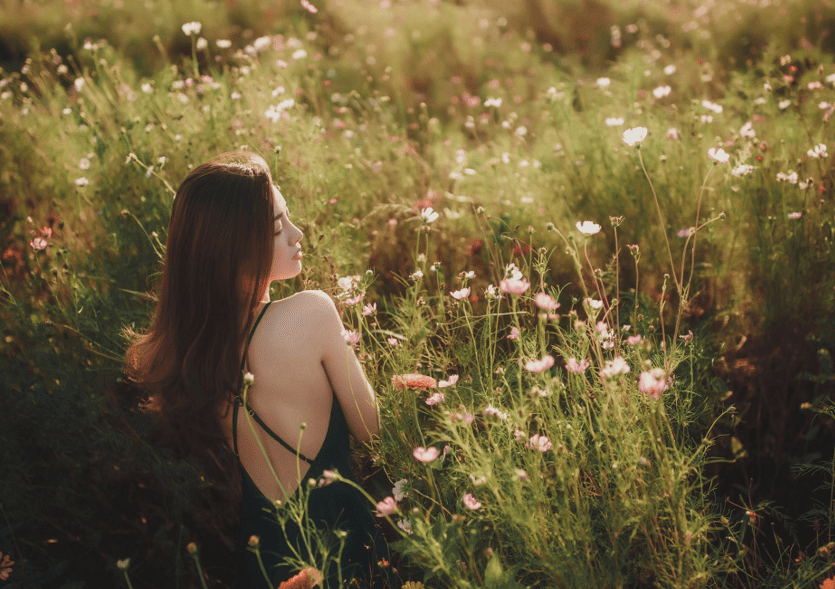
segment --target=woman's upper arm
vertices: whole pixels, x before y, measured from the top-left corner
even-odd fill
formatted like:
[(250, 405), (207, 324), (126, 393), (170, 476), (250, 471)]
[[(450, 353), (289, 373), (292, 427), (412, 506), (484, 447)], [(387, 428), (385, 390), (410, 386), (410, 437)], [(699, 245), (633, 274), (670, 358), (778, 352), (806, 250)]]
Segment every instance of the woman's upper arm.
[(346, 343), (342, 335), (344, 327), (336, 307), (330, 296), (321, 291), (310, 291), (317, 309), (318, 335), (321, 339), (321, 361), (334, 392), (339, 400), (351, 432), (358, 441), (365, 442), (379, 432), (379, 420), (375, 394), (352, 347)]

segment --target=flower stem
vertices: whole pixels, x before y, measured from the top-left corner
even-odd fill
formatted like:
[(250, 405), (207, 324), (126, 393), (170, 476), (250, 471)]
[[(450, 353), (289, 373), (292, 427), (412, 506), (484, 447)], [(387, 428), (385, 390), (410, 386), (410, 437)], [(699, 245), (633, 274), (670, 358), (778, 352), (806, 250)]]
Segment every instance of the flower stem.
[(192, 556), (195, 562), (198, 572), (198, 573), (203, 589), (208, 589), (206, 582), (205, 577), (202, 570), (197, 552), (193, 552)]
[(638, 150), (639, 161), (642, 169), (649, 183), (654, 200), (661, 225), (661, 230), (665, 240), (671, 265), (671, 272), (676, 282), (676, 287), (681, 294), (681, 286), (675, 272), (675, 263), (672, 255), (671, 248), (667, 234), (666, 225), (660, 206), (658, 198), (651, 179), (646, 169), (640, 150)]
[(256, 556), (261, 572), (268, 584), (272, 583), (271, 582), (264, 565), (262, 558), (260, 554), (260, 549), (259, 545), (254, 547), (254, 552)]
[(133, 589), (133, 587), (130, 581), (127, 570), (124, 570), (123, 572), (125, 577), (126, 583), (129, 589)]

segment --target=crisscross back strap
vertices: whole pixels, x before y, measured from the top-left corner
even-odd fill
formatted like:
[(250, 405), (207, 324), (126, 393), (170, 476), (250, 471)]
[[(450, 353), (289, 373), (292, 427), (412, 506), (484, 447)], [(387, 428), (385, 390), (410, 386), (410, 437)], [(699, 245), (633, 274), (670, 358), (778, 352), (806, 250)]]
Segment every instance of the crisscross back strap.
[[(236, 395), (233, 411), (233, 420), (232, 424), (234, 453), (238, 457), (237, 438), (237, 419), (238, 409), (240, 405), (244, 405), (250, 415), (268, 435), (278, 442), (285, 448), (307, 463), (312, 464), (313, 461), (294, 448), (272, 431), (254, 411), (247, 405), (244, 402), (240, 395)], [(257, 319), (248, 337), (241, 364), (239, 383), (239, 392), (243, 385), (243, 378), (248, 349), (255, 331), (271, 302), (266, 304)]]

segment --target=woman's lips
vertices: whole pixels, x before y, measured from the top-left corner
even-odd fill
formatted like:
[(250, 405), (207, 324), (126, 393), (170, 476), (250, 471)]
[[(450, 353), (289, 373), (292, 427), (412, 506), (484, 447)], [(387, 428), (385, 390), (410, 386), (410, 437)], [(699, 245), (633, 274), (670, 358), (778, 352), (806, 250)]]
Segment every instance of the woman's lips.
[(300, 249), (293, 257), (292, 259), (295, 260), (299, 260), (303, 257), (303, 253)]

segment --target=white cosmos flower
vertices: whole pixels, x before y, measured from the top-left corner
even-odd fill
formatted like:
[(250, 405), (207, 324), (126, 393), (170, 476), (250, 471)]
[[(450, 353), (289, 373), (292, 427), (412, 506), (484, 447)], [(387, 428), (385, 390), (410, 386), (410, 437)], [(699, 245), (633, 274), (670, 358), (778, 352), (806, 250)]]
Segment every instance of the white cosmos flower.
[(432, 207), (427, 207), (429, 208), (421, 209), (420, 213), (420, 217), (424, 220), (424, 222), (428, 224), (433, 222), (439, 218), (439, 213), (434, 211)]
[(729, 163), (730, 155), (721, 148), (709, 148), (708, 153), (709, 157), (718, 163)]
[(646, 139), (648, 131), (646, 127), (636, 127), (625, 130), (622, 135), (622, 138), (625, 143), (631, 147), (637, 147)]
[(778, 172), (776, 176), (777, 181), (784, 181), (788, 182), (792, 184), (796, 184), (798, 180), (798, 175), (796, 171), (792, 171), (787, 174), (782, 172)]
[(740, 164), (731, 170), (731, 172), (734, 176), (739, 177), (746, 175), (753, 171), (753, 166), (748, 164)]
[(671, 87), (668, 85), (664, 85), (658, 87), (653, 90), (653, 94), (656, 99), (660, 99), (667, 96), (671, 93)]
[(183, 24), (181, 27), (185, 35), (190, 36), (199, 34), (202, 28), (202, 24), (197, 21), (194, 21)]
[(577, 229), (582, 233), (589, 236), (597, 234), (601, 230), (601, 226), (591, 221), (583, 221), (582, 223), (578, 221), (576, 224)]
[(827, 157), (827, 147), (825, 143), (820, 143), (811, 149), (807, 151), (807, 155), (812, 158), (823, 158)]
[(605, 123), (608, 127), (621, 126), (625, 123), (623, 118), (610, 117), (605, 119)]

